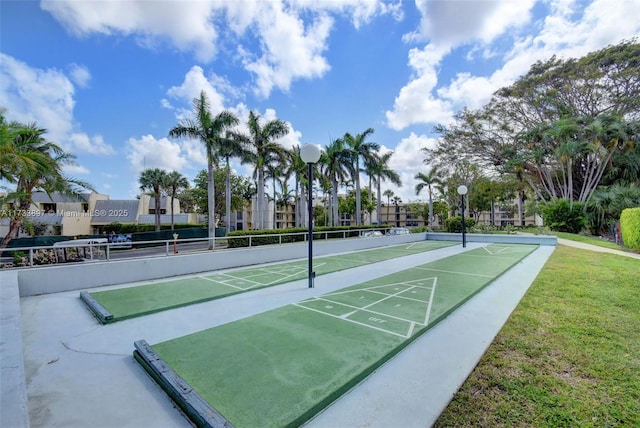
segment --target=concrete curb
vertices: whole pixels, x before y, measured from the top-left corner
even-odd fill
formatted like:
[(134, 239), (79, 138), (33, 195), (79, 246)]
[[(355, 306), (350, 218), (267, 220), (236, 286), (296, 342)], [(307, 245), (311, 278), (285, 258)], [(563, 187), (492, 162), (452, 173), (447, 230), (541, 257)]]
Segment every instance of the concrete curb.
[(0, 383), (2, 392), (0, 402), (0, 427), (29, 427), (29, 418), (27, 404), (27, 392), (24, 367), (21, 318), (17, 271), (2, 273), (2, 285), (0, 289), (0, 353), (1, 379)]

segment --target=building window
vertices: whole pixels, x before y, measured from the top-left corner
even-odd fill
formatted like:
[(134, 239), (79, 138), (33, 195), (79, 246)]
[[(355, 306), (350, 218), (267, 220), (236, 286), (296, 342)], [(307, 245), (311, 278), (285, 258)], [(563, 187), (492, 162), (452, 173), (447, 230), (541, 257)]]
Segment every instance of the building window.
[(56, 211), (56, 204), (54, 203), (43, 203), (42, 206), (42, 211), (44, 211), (46, 213), (55, 213)]

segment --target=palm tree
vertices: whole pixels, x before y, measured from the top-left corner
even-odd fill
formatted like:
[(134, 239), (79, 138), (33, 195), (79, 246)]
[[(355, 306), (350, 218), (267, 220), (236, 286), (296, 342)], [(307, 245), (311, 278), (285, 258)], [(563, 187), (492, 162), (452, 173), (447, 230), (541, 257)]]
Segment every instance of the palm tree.
[(153, 192), (155, 205), (154, 207), (155, 213), (155, 230), (159, 231), (161, 227), (160, 217), (161, 213), (161, 206), (160, 201), (161, 195), (161, 191), (164, 186), (167, 174), (166, 171), (156, 168), (143, 170), (139, 177), (140, 189), (142, 191), (149, 191)]
[(248, 149), (248, 154), (244, 162), (253, 164), (255, 167), (254, 173), (257, 177), (257, 207), (258, 213), (257, 229), (264, 229), (264, 174), (267, 162), (275, 157), (283, 157), (283, 148), (276, 140), (288, 134), (289, 128), (287, 124), (281, 120), (275, 119), (269, 121), (262, 126), (260, 123), (260, 116), (251, 110), (248, 121), (249, 135), (237, 135), (243, 141)]
[[(369, 171), (376, 184), (377, 196), (377, 221), (379, 226), (381, 223), (381, 182), (387, 180), (400, 187), (402, 184), (401, 180), (397, 172), (388, 166), (389, 161), (394, 152), (388, 152), (380, 156), (376, 156), (373, 162), (370, 163)], [(384, 194), (388, 199), (393, 196), (393, 192), (387, 189)]]
[(361, 225), (361, 192), (359, 175), (360, 177), (360, 158), (365, 159), (365, 164), (380, 148), (379, 144), (365, 141), (368, 136), (374, 133), (374, 128), (368, 128), (363, 133), (353, 136), (347, 132), (343, 138), (347, 146), (351, 149), (353, 158), (354, 165), (353, 169), (355, 173), (354, 177), (356, 193), (356, 224), (357, 226)]
[(244, 141), (236, 132), (227, 132), (226, 138), (220, 139), (219, 144), (219, 153), (221, 157), (225, 159), (226, 168), (225, 187), (225, 217), (226, 233), (228, 234), (231, 230), (231, 177), (230, 158), (236, 158), (245, 159), (248, 153), (244, 145)]
[(210, 106), (204, 91), (202, 91), (199, 98), (194, 99), (193, 103), (194, 111), (194, 118), (184, 119), (169, 131), (169, 136), (176, 138), (187, 137), (200, 140), (205, 146), (207, 157), (208, 187), (208, 223), (209, 249), (214, 249), (215, 225), (215, 204), (214, 171), (219, 162), (221, 141), (226, 137), (226, 131), (237, 125), (240, 122), (236, 115), (228, 111), (223, 111), (214, 116), (210, 111)]
[(277, 188), (276, 184), (280, 182), (279, 178), (283, 175), (283, 171), (281, 163), (278, 160), (278, 158), (272, 158), (266, 165), (266, 174), (265, 178), (272, 179), (273, 205), (273, 212), (272, 225), (272, 229), (276, 229), (277, 205)]
[[(402, 200), (400, 196), (395, 196), (394, 195), (393, 200), (395, 207), (395, 212), (398, 213), (399, 211), (399, 204), (402, 203)], [(396, 227), (400, 227), (400, 225), (399, 221), (396, 216)]]
[(177, 171), (173, 171), (167, 174), (166, 174), (163, 186), (167, 192), (170, 197), (171, 217), (171, 230), (175, 229), (174, 228), (174, 201), (176, 194), (183, 190), (189, 189), (189, 182), (187, 178)]
[(395, 194), (392, 190), (388, 189), (383, 193), (383, 196), (387, 197), (387, 221), (389, 221), (389, 217), (390, 213), (389, 212), (390, 202), (390, 198), (394, 196)]
[(64, 152), (58, 145), (45, 139), (44, 135), (48, 130), (39, 127), (34, 123), (26, 125), (16, 122), (6, 122), (3, 114), (0, 111), (0, 177), (10, 183), (16, 185), (15, 190), (0, 198), (0, 207), (7, 206), (10, 220), (9, 231), (0, 244), (0, 248), (5, 248), (12, 239), (17, 236), (25, 216), (32, 203), (32, 194), (35, 189), (43, 189), (49, 196), (54, 192), (60, 192), (64, 194), (77, 196), (81, 188), (90, 190), (94, 190), (90, 184), (84, 181), (64, 176), (62, 170), (63, 166), (74, 164), (75, 157), (71, 154)]
[(320, 163), (323, 170), (323, 174), (327, 176), (331, 181), (332, 187), (331, 214), (332, 226), (337, 226), (339, 221), (338, 212), (338, 185), (346, 180), (354, 174), (353, 169), (352, 156), (352, 152), (346, 145), (342, 139), (335, 139), (325, 149), (321, 156)]
[(300, 146), (296, 145), (285, 153), (288, 160), (289, 172), (294, 175), (295, 183), (295, 200), (296, 210), (295, 214), (296, 222), (296, 226), (302, 227), (305, 224), (304, 219), (304, 197), (305, 193), (302, 179), (305, 175), (307, 171), (307, 166), (300, 156)]
[(429, 198), (429, 218), (428, 222), (430, 228), (433, 223), (433, 201), (432, 196), (433, 190), (433, 186), (437, 185), (441, 183), (441, 176), (440, 172), (437, 167), (433, 167), (428, 174), (422, 173), (418, 173), (414, 178), (420, 182), (415, 186), (416, 195), (419, 195), (422, 190), (427, 186)]

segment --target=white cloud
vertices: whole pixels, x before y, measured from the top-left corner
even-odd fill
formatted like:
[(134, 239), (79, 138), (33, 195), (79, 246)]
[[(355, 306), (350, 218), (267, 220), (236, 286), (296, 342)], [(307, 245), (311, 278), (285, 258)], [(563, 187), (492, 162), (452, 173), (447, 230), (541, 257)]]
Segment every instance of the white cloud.
[(211, 62), (221, 47), (235, 46), (245, 68), (254, 78), (254, 92), (266, 98), (274, 88), (287, 92), (295, 79), (312, 79), (321, 77), (331, 68), (324, 54), (328, 47), (327, 41), (334, 22), (332, 15), (345, 15), (351, 18), (353, 25), (357, 28), (367, 23), (376, 16), (389, 14), (397, 20), (403, 19), (402, 4), (368, 0), (323, 1), (313, 0), (274, 0), (266, 1), (200, 0), (186, 4), (174, 1), (158, 3), (144, 0), (89, 2), (80, 2), (73, 0), (43, 0), (41, 5), (70, 32), (78, 36), (94, 34), (133, 36), (142, 47), (153, 49), (166, 43), (181, 51), (192, 52), (199, 61)]
[[(220, 90), (213, 85), (216, 83), (221, 84), (225, 80), (218, 78), (215, 74), (208, 78), (204, 75), (204, 70), (199, 66), (193, 66), (187, 73), (183, 81), (180, 86), (173, 86), (167, 90), (167, 95), (171, 98), (187, 103), (191, 106), (194, 99), (199, 97), (201, 92), (204, 91), (210, 104), (210, 110), (214, 115), (224, 110), (224, 96)], [(178, 118), (185, 117), (186, 111), (179, 111)], [(163, 100), (163, 104), (170, 107), (170, 103), (167, 100)]]
[(169, 171), (174, 170), (179, 171), (187, 165), (187, 160), (179, 143), (171, 141), (166, 138), (157, 139), (151, 135), (146, 135), (138, 139), (130, 137), (126, 144), (126, 156), (130, 163), (132, 171), (137, 175), (146, 168), (158, 168)]
[(86, 175), (90, 174), (90, 170), (87, 168), (83, 166), (76, 164), (68, 164), (63, 166), (63, 172), (64, 174), (69, 176), (82, 175)]
[(453, 46), (477, 40), (487, 44), (510, 28), (522, 26), (530, 20), (530, 11), (537, 0), (453, 1), (416, 0), (416, 4), (422, 16), (418, 30), (406, 36), (409, 40), (428, 40), (432, 43), (443, 46)]
[(87, 134), (81, 133), (74, 133), (70, 135), (70, 140), (76, 152), (77, 151), (98, 155), (110, 155), (115, 153), (114, 147), (106, 143), (101, 135), (96, 135), (90, 138)]
[[(261, 41), (262, 51), (260, 55), (250, 53), (244, 48), (239, 50), (243, 57), (243, 62), (246, 69), (255, 75), (256, 83), (255, 92), (262, 97), (268, 97), (274, 87), (288, 92), (292, 80), (299, 78), (311, 79), (323, 76), (330, 68), (326, 59), (322, 54), (327, 48), (326, 42), (334, 20), (327, 15), (320, 13), (308, 24), (300, 17), (296, 11), (289, 9), (285, 10), (284, 5), (277, 0), (267, 2), (256, 2), (255, 24)], [(238, 5), (246, 7), (241, 1)]]
[(69, 65), (69, 73), (71, 78), (76, 85), (82, 88), (86, 88), (91, 80), (91, 75), (88, 69), (84, 66), (79, 65), (74, 63), (74, 64)]
[(166, 39), (176, 48), (182, 51), (192, 51), (200, 61), (210, 61), (217, 51), (216, 47), (217, 33), (210, 19), (222, 5), (219, 1), (199, 1), (189, 2), (186, 6), (184, 2), (169, 1), (160, 3), (149, 1), (116, 1), (82, 2), (71, 0), (43, 0), (40, 7), (50, 13), (72, 33), (80, 36), (95, 33), (110, 35), (134, 35), (140, 45), (152, 48)]
[(26, 123), (35, 122), (41, 127), (49, 130), (45, 137), (66, 149), (68, 148), (65, 142), (72, 129), (74, 101), (74, 86), (64, 74), (56, 69), (43, 70), (29, 67), (26, 63), (20, 61), (8, 55), (0, 53), (0, 98), (4, 107), (8, 108), (8, 115), (11, 119)]
[(409, 136), (401, 140), (394, 150), (394, 155), (390, 158), (389, 166), (399, 174), (402, 181), (402, 186), (398, 187), (389, 183), (383, 183), (383, 191), (390, 187), (404, 202), (415, 201), (421, 197), (415, 195), (415, 186), (417, 182), (414, 178), (417, 173), (422, 172), (427, 172), (430, 167), (424, 162), (425, 156), (421, 150), (426, 147), (431, 148), (435, 147), (437, 139), (423, 135), (417, 135), (411, 131)]
[[(448, 123), (454, 112), (464, 107), (477, 108), (487, 103), (497, 89), (511, 84), (528, 70), (535, 61), (548, 59), (553, 55), (564, 58), (579, 57), (624, 39), (640, 36), (640, 20), (628, 18), (632, 16), (640, 16), (640, 0), (625, 0), (618, 2), (595, 0), (589, 4), (568, 0), (550, 2), (543, 5), (551, 10), (543, 21), (530, 23), (533, 0), (521, 1), (464, 2), (464, 7), (458, 2), (418, 0), (417, 4), (422, 14), (421, 26), (417, 31), (407, 36), (407, 40), (429, 39), (429, 43), (422, 49), (411, 49), (409, 53), (409, 65), (413, 73), (408, 83), (403, 86), (395, 100), (393, 109), (386, 113), (388, 125), (397, 131), (413, 124), (428, 123)], [(473, 61), (476, 53), (481, 51), (483, 57), (503, 56), (504, 64), (488, 76), (475, 75), (461, 69), (450, 82), (439, 82), (439, 65), (447, 55), (462, 53), (467, 48), (467, 60)], [(511, 50), (500, 52), (499, 44), (492, 43), (501, 37), (511, 42)]]

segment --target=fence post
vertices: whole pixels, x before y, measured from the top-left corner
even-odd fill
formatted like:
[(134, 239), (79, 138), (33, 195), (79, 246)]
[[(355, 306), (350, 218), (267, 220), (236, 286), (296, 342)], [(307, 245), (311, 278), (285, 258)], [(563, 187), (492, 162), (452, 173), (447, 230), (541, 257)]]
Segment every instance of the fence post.
[(30, 265), (32, 268), (34, 264), (33, 263), (33, 248), (29, 248), (29, 259)]

